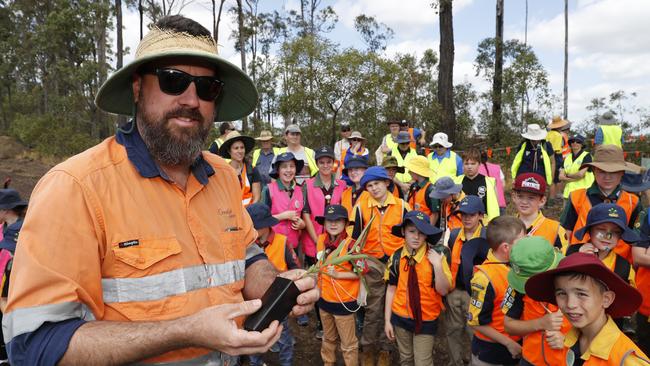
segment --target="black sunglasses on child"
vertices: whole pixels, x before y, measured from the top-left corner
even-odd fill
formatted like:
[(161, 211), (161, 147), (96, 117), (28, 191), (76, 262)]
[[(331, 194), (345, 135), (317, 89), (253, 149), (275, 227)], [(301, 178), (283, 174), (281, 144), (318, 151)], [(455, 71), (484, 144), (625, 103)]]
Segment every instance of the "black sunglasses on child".
[(150, 70), (144, 70), (144, 73), (152, 74), (158, 76), (159, 86), (164, 93), (171, 95), (181, 95), (189, 86), (193, 82), (195, 83), (196, 91), (199, 98), (205, 101), (214, 101), (219, 95), (223, 89), (224, 83), (216, 77), (210, 76), (195, 76), (179, 70), (168, 68), (159, 68)]

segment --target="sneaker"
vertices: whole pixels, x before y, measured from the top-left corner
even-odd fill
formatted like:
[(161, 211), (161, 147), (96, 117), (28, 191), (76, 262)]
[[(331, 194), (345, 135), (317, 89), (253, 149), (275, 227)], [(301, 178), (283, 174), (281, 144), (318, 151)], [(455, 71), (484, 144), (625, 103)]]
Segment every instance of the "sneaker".
[(296, 320), (296, 321), (299, 326), (303, 326), (303, 327), (308, 325), (309, 323), (309, 319), (307, 315), (300, 315)]
[(319, 340), (322, 340), (323, 338), (323, 330), (318, 330), (316, 333), (315, 338)]

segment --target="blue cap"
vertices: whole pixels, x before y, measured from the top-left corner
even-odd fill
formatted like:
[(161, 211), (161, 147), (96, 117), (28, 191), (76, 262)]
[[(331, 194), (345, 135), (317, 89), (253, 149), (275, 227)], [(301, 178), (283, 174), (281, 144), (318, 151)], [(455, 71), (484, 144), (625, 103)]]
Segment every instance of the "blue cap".
[(4, 210), (13, 209), (19, 207), (23, 207), (28, 205), (27, 201), (22, 200), (19, 194), (16, 190), (9, 188), (4, 189), (0, 189), (0, 209)]
[(572, 141), (576, 141), (583, 145), (585, 144), (585, 138), (584, 136), (580, 134), (577, 134), (572, 136), (568, 139), (568, 143), (571, 143)]
[(628, 192), (636, 193), (640, 193), (650, 189), (650, 169), (644, 174), (636, 174), (625, 172), (622, 179), (621, 184), (621, 189)]
[(424, 213), (418, 210), (414, 210), (406, 213), (402, 222), (400, 225), (396, 225), (392, 227), (392, 234), (399, 237), (404, 237), (402, 230), (409, 221), (416, 226), (417, 230), (426, 235), (427, 235), (427, 241), (433, 244), (437, 243), (442, 234), (442, 230), (430, 224), (429, 217)]
[(639, 241), (641, 238), (632, 230), (627, 225), (627, 217), (623, 208), (617, 204), (611, 203), (602, 203), (592, 207), (587, 216), (587, 220), (585, 226), (575, 232), (575, 235), (578, 240), (582, 240), (586, 232), (593, 226), (603, 223), (612, 223), (618, 226), (623, 231), (621, 238), (625, 242), (630, 243)]
[(253, 222), (254, 228), (257, 230), (265, 228), (272, 227), (278, 224), (279, 220), (272, 216), (270, 208), (266, 205), (259, 202), (249, 205), (246, 209), (251, 218)]
[(336, 159), (334, 151), (331, 147), (327, 146), (322, 146), (315, 151), (315, 161), (319, 161), (317, 160), (323, 157), (329, 157), (334, 160)]
[(390, 182), (391, 180), (387, 173), (386, 168), (378, 166), (374, 166), (366, 170), (360, 182), (361, 187), (365, 187), (368, 182), (375, 180), (385, 180)]
[(480, 197), (473, 195), (469, 195), (464, 197), (458, 205), (457, 212), (469, 214), (481, 213), (484, 214), (486, 213), (485, 205)]
[(325, 208), (323, 216), (316, 216), (315, 219), (320, 225), (324, 224), (325, 220), (333, 221), (341, 219), (348, 219), (348, 211), (344, 206), (340, 205), (329, 205)]
[(405, 131), (400, 131), (395, 139), (395, 142), (399, 144), (404, 143), (410, 143), (410, 137), (409, 133)]
[(345, 175), (347, 175), (348, 169), (357, 168), (368, 168), (368, 163), (367, 158), (364, 158), (360, 156), (355, 155), (350, 158), (345, 162), (345, 166), (342, 172)]
[(0, 249), (4, 249), (8, 250), (12, 253), (15, 253), (16, 245), (18, 238), (19, 232), (21, 229), (23, 223), (23, 219), (19, 219), (19, 220), (12, 224), (7, 226), (4, 231), (4, 236), (0, 243)]
[(272, 164), (272, 169), (268, 176), (275, 179), (278, 178), (278, 168), (281, 162), (294, 161), (296, 165), (296, 174), (302, 170), (304, 166), (304, 161), (296, 158), (292, 152), (284, 152), (276, 156)]

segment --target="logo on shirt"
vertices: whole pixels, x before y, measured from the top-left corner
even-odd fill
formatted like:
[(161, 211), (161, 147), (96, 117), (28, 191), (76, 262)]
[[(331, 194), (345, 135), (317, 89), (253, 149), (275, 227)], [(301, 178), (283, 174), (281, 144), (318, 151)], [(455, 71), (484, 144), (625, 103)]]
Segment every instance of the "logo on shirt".
[(479, 188), (478, 186), (477, 194), (480, 198), (484, 198), (486, 195), (487, 190), (486, 186), (480, 186)]
[(121, 242), (118, 244), (119, 248), (126, 248), (139, 245), (139, 240), (137, 239), (133, 240), (130, 240), (122, 242)]

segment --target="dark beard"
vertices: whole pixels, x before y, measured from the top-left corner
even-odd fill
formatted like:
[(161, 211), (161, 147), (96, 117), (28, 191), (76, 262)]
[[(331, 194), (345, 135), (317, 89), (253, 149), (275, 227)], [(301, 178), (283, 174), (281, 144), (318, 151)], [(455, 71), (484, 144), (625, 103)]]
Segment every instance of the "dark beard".
[[(150, 115), (146, 111), (138, 110), (137, 115), (137, 126), (143, 140), (153, 158), (159, 163), (163, 165), (177, 166), (181, 165), (190, 166), (200, 154), (210, 132), (211, 124), (205, 124), (204, 119), (198, 110), (192, 109), (178, 108), (165, 114), (160, 120), (156, 120)], [(170, 129), (169, 120), (175, 117), (181, 117), (194, 119), (200, 122), (198, 128), (193, 130), (190, 129), (184, 130), (181, 136), (174, 135)]]

